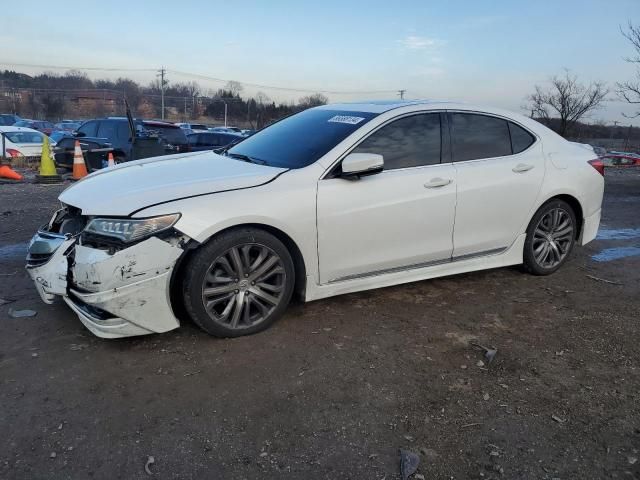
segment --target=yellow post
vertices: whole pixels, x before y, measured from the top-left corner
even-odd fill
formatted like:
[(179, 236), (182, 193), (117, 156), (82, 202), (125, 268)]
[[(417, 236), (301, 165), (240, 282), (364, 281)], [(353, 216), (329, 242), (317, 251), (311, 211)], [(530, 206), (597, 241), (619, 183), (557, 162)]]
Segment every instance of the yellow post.
[(55, 165), (51, 156), (49, 140), (49, 136), (43, 135), (42, 153), (39, 173), (41, 177), (42, 176), (46, 176), (57, 175)]

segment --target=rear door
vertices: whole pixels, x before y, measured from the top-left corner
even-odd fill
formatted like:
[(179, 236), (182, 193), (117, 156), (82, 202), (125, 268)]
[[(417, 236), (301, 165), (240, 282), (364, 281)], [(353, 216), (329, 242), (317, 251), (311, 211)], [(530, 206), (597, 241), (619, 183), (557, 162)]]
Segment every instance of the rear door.
[(453, 258), (498, 253), (508, 248), (525, 228), (541, 188), (545, 170), (541, 144), (534, 135), (515, 123), (499, 117), (484, 114), (467, 112), (451, 112), (449, 116), (451, 128), (452, 157), (457, 173), (457, 200), (453, 241), (454, 247)]

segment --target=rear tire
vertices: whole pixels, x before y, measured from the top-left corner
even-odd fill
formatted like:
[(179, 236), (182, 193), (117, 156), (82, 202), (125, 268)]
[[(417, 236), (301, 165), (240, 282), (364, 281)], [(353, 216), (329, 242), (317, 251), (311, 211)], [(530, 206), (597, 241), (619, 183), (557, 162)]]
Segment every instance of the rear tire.
[(575, 213), (570, 205), (563, 200), (555, 199), (544, 204), (533, 217), (527, 229), (523, 258), (525, 270), (535, 275), (548, 275), (559, 269), (567, 260), (575, 244), (577, 223)]
[(237, 228), (217, 235), (195, 252), (189, 259), (184, 271), (183, 293), (185, 309), (194, 322), (209, 334), (219, 337), (236, 337), (256, 333), (269, 327), (282, 315), (290, 301), (295, 286), (295, 272), (292, 258), (284, 244), (274, 236), (263, 230), (252, 228)]

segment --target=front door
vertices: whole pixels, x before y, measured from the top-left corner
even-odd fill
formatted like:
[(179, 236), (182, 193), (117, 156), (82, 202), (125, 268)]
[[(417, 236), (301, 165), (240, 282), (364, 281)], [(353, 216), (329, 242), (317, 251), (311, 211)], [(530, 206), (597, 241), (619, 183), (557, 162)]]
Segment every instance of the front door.
[(456, 169), (451, 163), (441, 164), (441, 115), (437, 113), (422, 113), (403, 117), (386, 124), (366, 138), (351, 153), (380, 153), (384, 159), (384, 170), (380, 173), (355, 180), (348, 180), (337, 175), (319, 180), (318, 186), (317, 207), (320, 283), (325, 283), (387, 273), (398, 269), (415, 268), (450, 259), (452, 252), (452, 237), (456, 195)]

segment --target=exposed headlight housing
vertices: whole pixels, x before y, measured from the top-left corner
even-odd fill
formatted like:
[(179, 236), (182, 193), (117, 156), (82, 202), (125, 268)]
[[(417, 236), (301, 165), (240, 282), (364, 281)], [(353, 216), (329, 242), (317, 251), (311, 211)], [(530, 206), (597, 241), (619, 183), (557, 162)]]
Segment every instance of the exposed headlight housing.
[(135, 219), (109, 218), (95, 218), (90, 221), (84, 231), (91, 234), (108, 237), (115, 238), (125, 243), (130, 243), (150, 236), (171, 228), (180, 218), (180, 213), (147, 218)]

